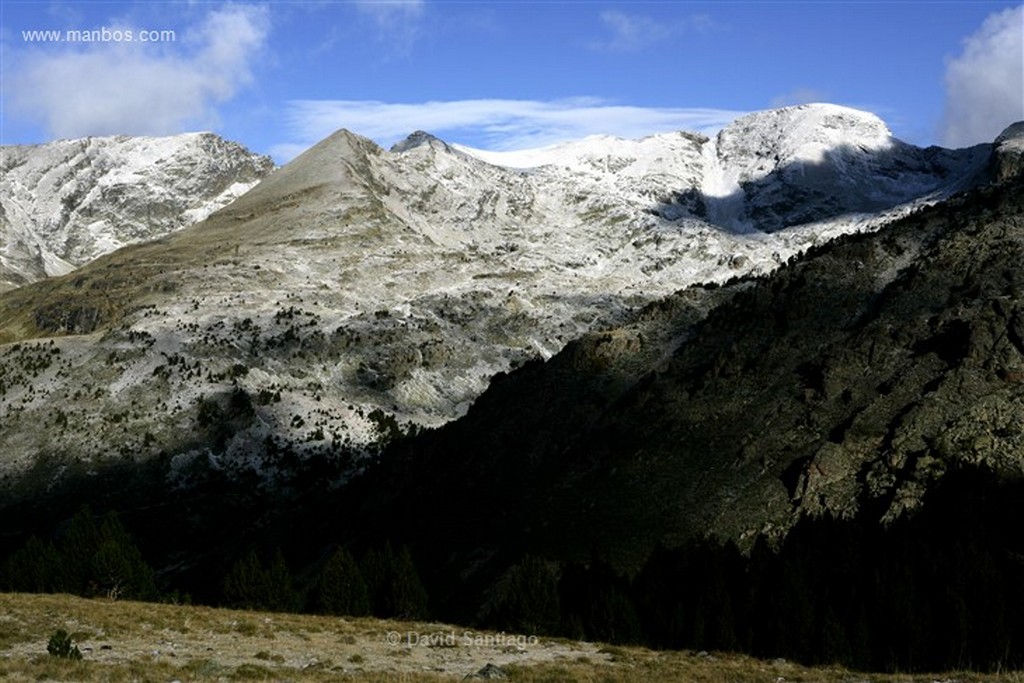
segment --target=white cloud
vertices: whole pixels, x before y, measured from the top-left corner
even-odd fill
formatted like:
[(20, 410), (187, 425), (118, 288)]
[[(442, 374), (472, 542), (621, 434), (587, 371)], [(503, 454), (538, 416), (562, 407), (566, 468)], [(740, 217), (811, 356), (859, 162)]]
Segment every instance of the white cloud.
[(422, 20), (426, 5), (425, 0), (356, 0), (353, 4), (362, 15), (372, 21), (378, 32), (378, 40), (388, 46), (387, 53), (395, 55), (407, 55), (420, 36)]
[(962, 54), (946, 64), (946, 101), (941, 140), (946, 146), (958, 147), (992, 141), (1008, 124), (1024, 119), (1024, 5), (990, 15), (979, 29), (965, 40)]
[(608, 134), (631, 138), (673, 130), (687, 130), (712, 133), (745, 112), (712, 109), (639, 107), (613, 104), (596, 98), (576, 98), (552, 101), (488, 99), (400, 104), (375, 101), (303, 100), (290, 102), (286, 112), (288, 128), (293, 139), (274, 148), (271, 152), (281, 161), (289, 160), (300, 147), (308, 147), (341, 128), (366, 136), (386, 147), (416, 130), (426, 130), (447, 140), (492, 150), (511, 150), (538, 147), (597, 134)]
[(801, 87), (787, 93), (772, 98), (771, 107), (778, 108), (796, 105), (825, 102), (829, 101), (825, 92), (820, 90), (805, 87)]
[(611, 36), (605, 40), (595, 42), (593, 46), (614, 51), (638, 51), (666, 39), (672, 35), (674, 29), (666, 24), (658, 22), (646, 16), (638, 15), (631, 15), (617, 11), (605, 11), (600, 14), (601, 21), (611, 32)]
[(425, 8), (425, 0), (356, 0), (354, 4), (359, 11), (374, 18), (374, 20), (385, 26), (420, 16)]
[(615, 52), (638, 52), (674, 37), (682, 35), (686, 31), (704, 32), (716, 27), (716, 23), (709, 15), (701, 14), (669, 21), (657, 20), (645, 15), (629, 14), (619, 11), (609, 10), (601, 13), (599, 18), (610, 34), (607, 38), (590, 42), (590, 48)]
[(243, 5), (230, 5), (209, 13), (202, 24), (187, 32), (176, 31), (176, 43), (110, 42), (68, 47), (58, 52), (41, 48), (18, 56), (18, 76), (11, 79), (9, 97), (14, 113), (42, 123), (51, 135), (62, 138), (114, 134), (155, 135), (177, 133), (192, 127), (210, 127), (216, 120), (216, 106), (228, 100), (252, 78), (250, 64), (264, 44), (269, 25), (266, 9)]

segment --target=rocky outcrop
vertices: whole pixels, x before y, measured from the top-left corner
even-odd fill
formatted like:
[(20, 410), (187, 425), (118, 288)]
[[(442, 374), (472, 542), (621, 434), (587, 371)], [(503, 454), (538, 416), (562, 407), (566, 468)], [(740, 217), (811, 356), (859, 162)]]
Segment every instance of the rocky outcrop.
[(208, 132), (160, 138), (104, 137), (56, 141), (47, 144), (3, 147), (0, 180), (0, 291), (70, 271), (122, 246), (158, 238), (201, 220), (241, 195), (274, 170), (273, 161)]
[(1005, 182), (1024, 173), (1024, 122), (1017, 122), (1006, 129), (995, 140), (991, 167), (993, 176), (996, 182)]

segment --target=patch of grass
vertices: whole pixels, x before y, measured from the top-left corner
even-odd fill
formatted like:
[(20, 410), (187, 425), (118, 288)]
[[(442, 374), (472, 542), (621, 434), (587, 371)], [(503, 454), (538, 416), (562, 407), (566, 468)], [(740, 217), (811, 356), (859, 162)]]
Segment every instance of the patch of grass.
[(237, 668), (231, 675), (234, 680), (250, 681), (271, 680), (274, 676), (271, 670), (261, 666), (253, 664), (246, 664)]
[(234, 630), (239, 634), (250, 637), (256, 636), (260, 631), (259, 627), (251, 621), (247, 620), (239, 620), (234, 626)]
[(285, 659), (282, 655), (275, 653), (270, 653), (264, 650), (256, 653), (255, 658), (264, 661), (268, 661), (278, 663), (283, 663)]
[(224, 670), (224, 667), (209, 659), (193, 659), (183, 666), (183, 670), (192, 676), (201, 679), (219, 676)]
[(16, 644), (29, 641), (35, 639), (23, 627), (21, 623), (6, 615), (0, 616), (0, 650), (5, 650)]
[[(218, 681), (290, 681), (294, 683), (435, 683), (459, 680), (483, 666), (461, 662), (444, 673), (429, 671), (424, 657), (437, 648), (387, 647), (385, 635), (390, 631), (432, 632), (449, 627), (380, 620), (258, 613), (200, 607), (87, 600), (70, 596), (0, 594), (0, 681), (80, 681), (84, 683), (119, 683), (180, 680), (207, 683)], [(1024, 683), (1024, 673), (979, 674), (958, 672), (937, 674), (895, 675), (852, 672), (838, 667), (807, 668), (791, 662), (764, 661), (740, 655), (717, 653), (702, 657), (690, 652), (665, 652), (636, 647), (584, 644), (558, 639), (544, 639), (541, 651), (558, 647), (560, 659), (544, 661), (466, 648), (467, 652), (487, 661), (492, 657), (513, 683), (636, 683), (685, 681), (689, 683), (777, 683), (781, 677), (788, 683), (921, 683), (952, 680), (962, 683)], [(83, 645), (83, 661), (66, 660), (46, 655), (47, 636), (61, 628)], [(343, 668), (332, 664), (332, 657), (346, 664)], [(300, 668), (313, 660), (317, 665)]]

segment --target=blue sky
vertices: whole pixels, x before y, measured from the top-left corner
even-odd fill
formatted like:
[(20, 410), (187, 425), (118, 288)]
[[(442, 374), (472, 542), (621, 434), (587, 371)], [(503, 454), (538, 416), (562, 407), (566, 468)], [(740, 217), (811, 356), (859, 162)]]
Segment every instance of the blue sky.
[[(415, 129), (426, 129), (446, 139), (488, 149), (516, 149), (601, 133), (634, 137), (675, 128), (711, 132), (743, 112), (812, 101), (829, 101), (872, 111), (882, 117), (898, 137), (914, 144), (960, 146), (990, 140), (1007, 124), (1024, 118), (1024, 7), (1018, 2), (595, 2), (352, 1), (206, 2), (81, 2), (0, 0), (0, 46), (3, 114), (0, 129), (3, 144), (38, 142), (60, 137), (114, 134), (167, 134), (209, 129), (284, 161), (341, 126), (389, 145)], [(32, 41), (26, 31), (108, 30), (101, 42)], [(140, 42), (141, 31), (174, 31), (173, 40)], [(116, 31), (133, 33), (133, 42), (113, 40)]]

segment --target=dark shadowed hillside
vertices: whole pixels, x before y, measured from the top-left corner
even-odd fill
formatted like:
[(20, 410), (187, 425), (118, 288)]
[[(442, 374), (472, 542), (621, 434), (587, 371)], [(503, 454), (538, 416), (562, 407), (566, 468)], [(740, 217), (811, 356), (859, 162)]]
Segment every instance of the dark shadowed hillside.
[(560, 561), (583, 560), (595, 552), (622, 571), (636, 571), (658, 544), (671, 546), (709, 534), (748, 550), (759, 537), (775, 546), (802, 516), (868, 520), (876, 524), (914, 517), (935, 484), (967, 466), (994, 473), (1000, 481), (1017, 481), (1024, 473), (1024, 255), (1020, 179), (920, 211), (876, 234), (849, 236), (813, 251), (768, 277), (711, 290), (691, 289), (648, 308), (633, 325), (588, 335), (545, 364), (534, 364), (497, 380), (462, 420), (398, 446), (351, 491), (366, 533), (409, 540), (454, 575), (472, 579), (476, 572), (492, 576), (527, 551)]

